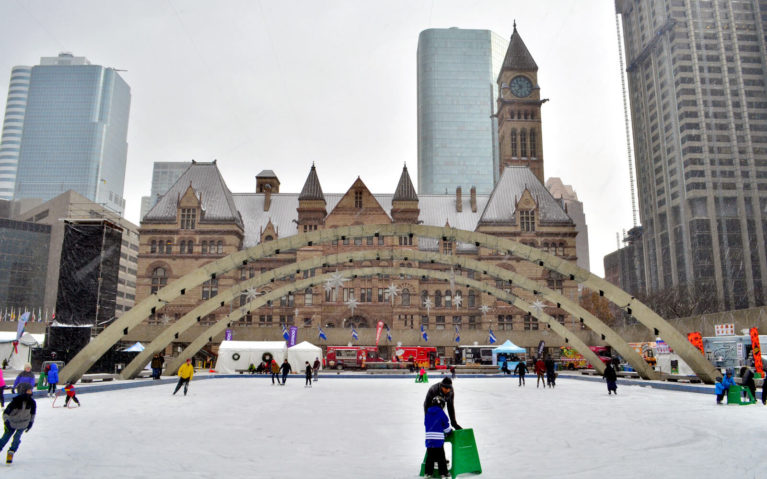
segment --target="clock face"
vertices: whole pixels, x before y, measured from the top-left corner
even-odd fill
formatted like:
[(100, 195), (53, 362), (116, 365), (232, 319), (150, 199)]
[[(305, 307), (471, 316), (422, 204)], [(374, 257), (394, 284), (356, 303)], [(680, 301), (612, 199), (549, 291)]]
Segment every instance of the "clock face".
[(518, 97), (526, 97), (531, 94), (532, 88), (532, 84), (529, 79), (523, 76), (517, 76), (511, 80), (510, 85), (510, 89), (513, 94)]

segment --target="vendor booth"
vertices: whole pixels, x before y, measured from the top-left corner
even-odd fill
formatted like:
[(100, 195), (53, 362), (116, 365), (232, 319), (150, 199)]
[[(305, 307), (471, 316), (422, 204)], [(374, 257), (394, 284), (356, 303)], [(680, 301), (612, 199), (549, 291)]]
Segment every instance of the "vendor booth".
[(506, 363), (509, 370), (513, 372), (519, 362), (526, 360), (526, 349), (516, 345), (509, 340), (507, 341), (492, 351), (492, 365), (498, 365), (501, 369), (504, 363)]
[(307, 341), (305, 341), (288, 348), (287, 352), (288, 360), (294, 373), (300, 373), (305, 371), (305, 362), (307, 361), (313, 366), (315, 359), (319, 358), (321, 365), (323, 361), (323, 356), (321, 348), (312, 344)]
[(8, 369), (23, 370), (25, 363), (31, 362), (31, 348), (41, 348), (45, 337), (45, 334), (32, 334), (25, 332), (20, 339), (19, 343), (14, 347), (14, 342), (17, 336), (17, 331), (5, 331), (0, 333), (0, 366), (5, 362)]
[(241, 370), (247, 370), (250, 364), (257, 366), (268, 357), (272, 358), (281, 364), (287, 356), (287, 346), (285, 341), (223, 341), (219, 347), (218, 356), (215, 368), (218, 373), (231, 374)]

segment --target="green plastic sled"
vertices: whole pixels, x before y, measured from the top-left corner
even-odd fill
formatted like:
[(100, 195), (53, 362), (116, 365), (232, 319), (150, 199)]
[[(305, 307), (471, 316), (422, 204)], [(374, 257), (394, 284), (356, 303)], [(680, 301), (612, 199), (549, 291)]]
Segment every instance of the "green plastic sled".
[[(736, 405), (746, 405), (755, 404), (756, 400), (752, 394), (749, 388), (741, 386), (734, 385), (729, 387), (727, 397), (727, 402), (729, 406), (731, 404)], [(744, 401), (742, 393), (744, 390), (747, 394), (749, 399)]]
[[(481, 474), (482, 471), (476, 443), (474, 436), (473, 429), (467, 428), (453, 431), (453, 433), (446, 437), (445, 441), (452, 444), (452, 453), (449, 472), (453, 479), (460, 474), (468, 473)], [(425, 469), (426, 455), (421, 465), (420, 476), (425, 476)], [(432, 477), (439, 477), (439, 473), (436, 466)]]
[(46, 376), (45, 372), (41, 372), (36, 385), (37, 390), (45, 390), (49, 388), (46, 384)]

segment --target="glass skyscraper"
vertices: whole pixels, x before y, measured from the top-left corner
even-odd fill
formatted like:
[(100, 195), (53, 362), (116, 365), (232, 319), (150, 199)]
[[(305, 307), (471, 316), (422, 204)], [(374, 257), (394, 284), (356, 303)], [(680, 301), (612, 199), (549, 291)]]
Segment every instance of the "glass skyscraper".
[(679, 287), (690, 289), (697, 301), (717, 297), (720, 309), (730, 310), (764, 305), (767, 300), (767, 98), (767, 40), (767, 0), (694, 1), (690, 0), (617, 0), (616, 9), (621, 16), (627, 63), (634, 139), (646, 283), (650, 292)]
[(90, 64), (87, 59), (62, 52), (58, 57), (41, 58), (41, 65), (31, 67), (15, 184), (14, 200), (37, 199), (46, 201), (70, 189), (119, 213), (124, 209), (123, 189), (127, 156), (127, 131), (131, 96), (129, 86), (114, 69)]
[(176, 182), (181, 175), (191, 166), (192, 162), (154, 162), (150, 196), (142, 198), (140, 217), (142, 219), (159, 200), (159, 198), (167, 192)]
[(12, 69), (2, 133), (0, 137), (0, 200), (11, 200), (13, 196), (20, 149), (21, 149), (21, 139), (31, 72), (31, 67), (25, 66), (17, 66)]
[(471, 30), (451, 28), (423, 30), (419, 36), (417, 59), (418, 87), (418, 194), (438, 194), (453, 193), (459, 185), (465, 191), (475, 185), (479, 194), (490, 194), (499, 173), (498, 156), (497, 120), (493, 117), (497, 96), (497, 80), (509, 42), (502, 37), (488, 30)]

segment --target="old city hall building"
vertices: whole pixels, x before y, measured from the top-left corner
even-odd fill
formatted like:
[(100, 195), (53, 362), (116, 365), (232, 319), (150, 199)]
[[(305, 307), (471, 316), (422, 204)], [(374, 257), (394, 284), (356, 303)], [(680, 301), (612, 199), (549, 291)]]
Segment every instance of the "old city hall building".
[[(319, 170), (312, 164), (301, 193), (282, 193), (276, 173), (266, 169), (257, 175), (255, 192), (231, 193), (215, 163), (193, 162), (141, 222), (136, 298), (137, 303), (170, 282), (214, 260), (255, 245), (304, 232), (350, 225), (405, 223), (450, 227), (506, 237), (576, 262), (576, 228), (561, 203), (544, 187), (540, 92), (537, 82), (537, 66), (515, 29), (498, 80), (500, 95), (497, 106), (500, 149), (499, 179), (490, 195), (477, 195), (474, 188), (445, 195), (417, 195), (406, 166), (391, 193), (373, 194), (359, 177), (344, 193), (324, 193)], [(358, 344), (373, 344), (376, 323), (383, 321), (391, 330), (394, 343), (425, 344), (420, 334), (421, 325), (429, 332), (429, 345), (440, 347), (440, 355), (450, 354), (458, 326), (462, 344), (487, 343), (489, 326), (501, 341), (511, 337), (525, 347), (545, 332), (534, 317), (489, 295), (447, 281), (421, 276), (378, 275), (352, 277), (338, 288), (327, 291), (322, 284), (295, 291), (249, 313), (231, 327), (237, 340), (281, 339), (281, 325), (296, 325), (304, 339), (317, 343), (318, 326), (328, 334), (327, 344), (345, 344), (352, 341), (350, 329), (353, 325), (360, 335)], [(463, 255), (479, 261), (501, 265), (577, 300), (577, 285), (555, 273), (508, 254), (444, 239), (367, 236), (302, 247), (248, 263), (239, 269), (208, 281), (156, 312), (135, 334), (150, 339), (164, 324), (179, 318), (204, 301), (254, 275), (312, 257), (368, 249), (394, 249), (432, 251), (450, 255)], [(259, 295), (303, 278), (347, 268), (370, 266), (410, 266), (441, 270), (489, 283), (531, 302), (533, 294), (476, 271), (434, 264), (373, 260), (358, 264), (333, 265), (291, 274), (258, 290)], [(244, 290), (233, 304), (225, 304), (198, 321), (200, 328), (212, 324), (255, 297)], [(581, 330), (581, 323), (552, 304), (544, 310), (572, 330)], [(347, 303), (353, 297), (359, 303), (352, 312)], [(387, 293), (392, 284), (398, 292), (392, 299)]]

